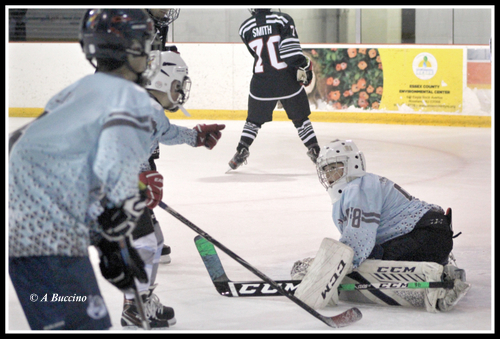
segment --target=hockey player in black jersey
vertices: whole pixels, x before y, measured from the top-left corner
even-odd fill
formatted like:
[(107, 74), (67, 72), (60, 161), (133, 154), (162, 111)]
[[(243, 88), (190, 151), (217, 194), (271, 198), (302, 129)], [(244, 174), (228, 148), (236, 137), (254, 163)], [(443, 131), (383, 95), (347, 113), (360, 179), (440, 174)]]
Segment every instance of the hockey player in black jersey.
[(229, 162), (230, 169), (235, 170), (246, 161), (249, 155), (249, 148), (257, 136), (259, 130), (263, 124), (273, 120), (272, 114), (276, 104), (280, 101), (287, 115), (297, 129), (299, 136), (304, 144), (308, 149), (307, 154), (315, 164), (320, 148), (312, 124), (308, 117), (311, 113), (307, 96), (304, 87), (308, 85), (312, 78), (312, 70), (310, 60), (303, 54), (293, 19), (288, 14), (280, 12), (274, 12), (269, 9), (251, 9), (252, 16), (240, 25), (239, 35), (254, 58), (253, 71), (249, 94), (247, 118), (234, 156)]

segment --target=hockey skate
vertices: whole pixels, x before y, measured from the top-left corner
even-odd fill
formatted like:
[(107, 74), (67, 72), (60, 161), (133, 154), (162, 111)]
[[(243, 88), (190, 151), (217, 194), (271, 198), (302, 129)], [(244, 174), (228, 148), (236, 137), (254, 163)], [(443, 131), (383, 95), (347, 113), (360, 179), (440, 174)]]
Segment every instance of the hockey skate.
[(312, 146), (308, 149), (307, 154), (310, 158), (315, 165), (316, 163), (316, 161), (319, 155), (320, 149), (318, 145), (317, 144), (313, 146)]
[(443, 312), (449, 311), (464, 297), (471, 287), (471, 284), (466, 282), (465, 270), (459, 268), (453, 265), (449, 264), (444, 266), (443, 273), (443, 281), (454, 281), (454, 285), (453, 289), (447, 290), (443, 298), (437, 299), (437, 309)]
[(244, 163), (246, 164), (246, 161), (249, 155), (249, 152), (247, 148), (243, 148), (238, 152), (237, 152), (229, 162), (230, 167), (226, 173), (230, 171), (231, 170), (235, 170)]
[[(152, 330), (164, 329), (174, 325), (176, 323), (175, 314), (173, 308), (164, 306), (160, 302), (159, 297), (152, 292), (156, 286), (155, 284), (149, 288), (149, 291), (141, 295), (143, 302), (146, 318)], [(140, 315), (135, 303), (134, 300), (124, 299), (124, 306), (121, 319), (121, 324), (124, 329), (133, 330), (142, 328), (142, 323)]]
[(170, 258), (171, 249), (169, 246), (165, 245), (164, 245), (162, 249), (161, 256), (159, 262), (161, 264), (170, 264), (171, 262), (171, 256)]

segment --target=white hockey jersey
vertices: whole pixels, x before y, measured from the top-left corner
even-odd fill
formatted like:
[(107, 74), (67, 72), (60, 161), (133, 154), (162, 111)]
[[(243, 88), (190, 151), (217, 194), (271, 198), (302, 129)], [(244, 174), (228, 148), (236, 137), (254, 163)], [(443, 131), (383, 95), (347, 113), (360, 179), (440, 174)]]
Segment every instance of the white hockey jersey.
[(45, 107), (45, 114), (11, 136), (9, 167), (9, 256), (40, 256), (47, 255), (86, 256), (89, 243), (89, 206), (96, 206), (103, 193), (112, 203), (117, 204), (138, 192), (138, 175), (140, 166), (150, 155), (154, 122), (153, 118), (157, 113), (146, 90), (131, 82), (115, 76), (99, 72), (81, 79), (55, 95)]
[(334, 222), (341, 234), (340, 242), (350, 246), (354, 251), (353, 268), (357, 268), (370, 254), (376, 244), (381, 244), (412, 231), (417, 223), (425, 213), (431, 209), (442, 210), (439, 206), (422, 201), (412, 196), (389, 179), (373, 174), (368, 173), (363, 176), (352, 181), (345, 187), (339, 200), (333, 204), (333, 210), (332, 214)]

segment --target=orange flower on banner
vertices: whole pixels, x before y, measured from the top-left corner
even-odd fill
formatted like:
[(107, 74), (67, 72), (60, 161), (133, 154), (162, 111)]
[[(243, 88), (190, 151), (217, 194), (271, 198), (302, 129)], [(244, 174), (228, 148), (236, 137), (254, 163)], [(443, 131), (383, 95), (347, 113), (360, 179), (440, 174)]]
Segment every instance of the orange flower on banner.
[(370, 49), (368, 53), (369, 57), (372, 58), (376, 57), (377, 55), (377, 50), (373, 49)]
[(360, 78), (357, 83), (357, 86), (361, 89), (365, 89), (366, 87), (366, 80), (364, 78)]
[(329, 94), (329, 99), (333, 101), (335, 101), (339, 100), (340, 96), (340, 91), (331, 91)]
[(340, 84), (340, 80), (336, 78), (337, 79), (333, 79), (333, 77), (329, 77), (326, 81), (326, 83), (328, 86), (332, 86), (336, 87), (337, 86)]
[(362, 61), (358, 63), (358, 65), (359, 69), (364, 70), (366, 69), (368, 65), (367, 64), (365, 61)]
[(360, 98), (358, 100), (358, 105), (360, 108), (364, 108), (368, 107), (369, 104), (367, 100)]
[(356, 57), (357, 53), (357, 50), (354, 48), (349, 48), (347, 51), (349, 58), (353, 58)]

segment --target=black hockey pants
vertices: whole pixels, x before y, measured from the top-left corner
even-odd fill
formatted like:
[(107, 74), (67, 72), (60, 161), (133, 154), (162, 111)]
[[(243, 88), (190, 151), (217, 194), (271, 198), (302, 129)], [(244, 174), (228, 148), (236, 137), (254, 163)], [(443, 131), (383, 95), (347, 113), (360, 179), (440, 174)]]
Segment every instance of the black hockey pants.
[(419, 221), (411, 232), (376, 246), (368, 258), (373, 259), (391, 260), (406, 261), (420, 261), (435, 262), (443, 265), (447, 264), (449, 255), (453, 247), (453, 231), (451, 230), (448, 218), (442, 213), (430, 210)]

